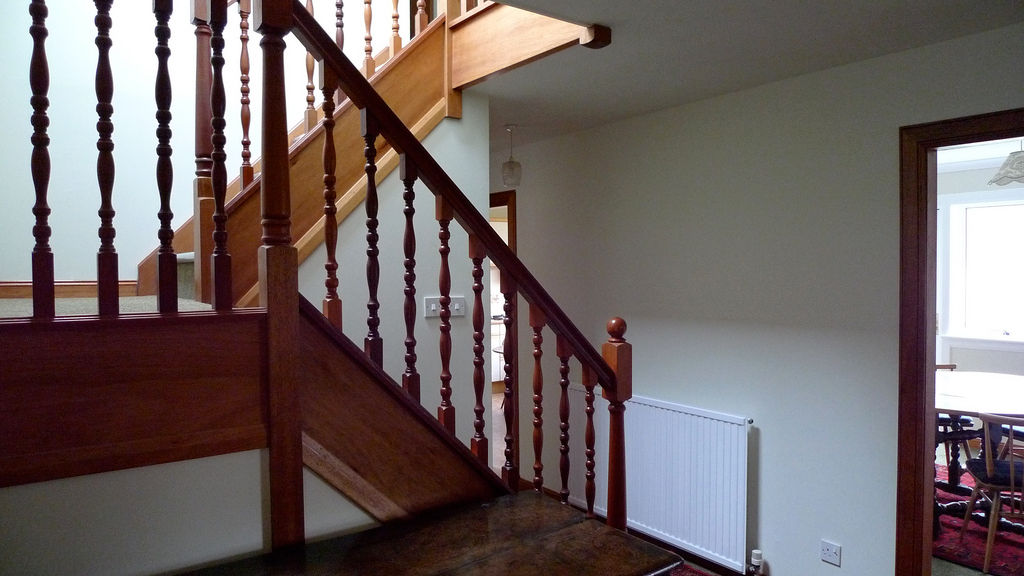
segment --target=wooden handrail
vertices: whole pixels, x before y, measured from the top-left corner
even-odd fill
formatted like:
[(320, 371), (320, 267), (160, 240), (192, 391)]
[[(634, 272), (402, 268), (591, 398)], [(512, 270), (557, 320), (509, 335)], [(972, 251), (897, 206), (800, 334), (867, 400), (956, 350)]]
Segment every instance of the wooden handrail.
[(593, 371), (603, 389), (614, 392), (616, 385), (616, 375), (602, 357), (520, 260), (505, 244), (449, 176), (339, 49), (335, 43), (308, 13), (300, 0), (293, 0), (293, 32), (307, 50), (335, 73), (341, 89), (356, 106), (369, 112), (377, 122), (379, 131), (395, 149), (416, 167), (420, 178), (431, 192), (442, 198), (452, 211), (454, 218), (471, 236), (475, 236), (485, 249), (487, 255), (503, 272), (512, 278), (519, 291), (527, 301), (543, 311), (551, 328), (567, 341), (579, 361), (587, 368)]

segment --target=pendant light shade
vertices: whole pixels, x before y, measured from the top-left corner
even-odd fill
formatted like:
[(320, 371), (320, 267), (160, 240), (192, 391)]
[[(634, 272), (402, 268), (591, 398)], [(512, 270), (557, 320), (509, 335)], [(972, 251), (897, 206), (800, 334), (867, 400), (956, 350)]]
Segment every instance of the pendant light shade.
[(1024, 151), (1011, 152), (998, 171), (987, 184), (1005, 185), (1014, 182), (1024, 183)]
[(509, 157), (507, 161), (502, 164), (502, 179), (503, 185), (509, 188), (515, 188), (519, 186), (521, 182), (522, 172), (522, 167), (520, 163), (513, 158), (512, 151), (512, 135), (516, 125), (510, 124), (504, 126), (509, 135)]

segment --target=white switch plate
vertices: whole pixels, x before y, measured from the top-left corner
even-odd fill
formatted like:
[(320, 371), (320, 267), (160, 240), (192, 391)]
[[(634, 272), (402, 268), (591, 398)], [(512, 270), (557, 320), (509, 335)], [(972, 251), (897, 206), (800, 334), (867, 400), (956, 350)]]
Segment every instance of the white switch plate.
[(821, 545), (820, 556), (822, 561), (837, 566), (841, 566), (841, 545), (824, 539), (821, 539)]
[[(441, 309), (440, 296), (424, 297), (424, 318), (433, 318), (440, 317)], [(466, 315), (466, 302), (464, 296), (450, 296), (449, 310), (451, 317), (462, 317)]]

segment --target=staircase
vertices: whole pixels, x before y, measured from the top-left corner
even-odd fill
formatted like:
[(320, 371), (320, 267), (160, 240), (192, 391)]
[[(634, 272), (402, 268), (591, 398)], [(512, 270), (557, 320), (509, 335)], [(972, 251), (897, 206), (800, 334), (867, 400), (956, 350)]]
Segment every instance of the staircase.
[[(266, 449), (271, 555), (211, 569), (210, 573), (423, 573), (531, 573), (565, 569), (565, 573), (648, 574), (670, 569), (679, 558), (627, 536), (623, 404), (631, 395), (631, 350), (621, 318), (609, 321), (609, 340), (597, 351), (480, 214), (395, 111), (351, 63), (299, 1), (265, 0), (253, 19), (261, 33), (265, 81), (263, 155), (258, 175), (228, 205), (223, 167), (222, 95), (213, 89), (211, 172), (212, 206), (208, 220), (200, 209), (192, 226), (213, 230), (208, 270), (195, 269), (207, 283), (213, 311), (178, 312), (177, 257), (169, 219), (161, 215), (161, 244), (153, 258), (158, 314), (118, 313), (116, 263), (105, 241), (114, 237), (112, 218), (101, 208), (97, 317), (56, 317), (46, 200), (48, 172), (44, 1), (33, 1), (33, 174), (37, 197), (31, 318), (0, 320), (0, 367), (0, 487), (256, 449)], [(333, 185), (343, 162), (361, 167), (367, 219), (367, 333), (360, 347), (342, 333), (337, 277), (329, 264), (322, 311), (298, 295), (296, 232), (306, 238), (321, 225), (331, 263), (334, 259)], [(440, 405), (434, 415), (421, 406), (416, 338), (416, 267), (413, 192), (418, 185), (431, 193), (440, 242)], [(404, 302), (405, 341), (386, 349), (380, 331), (377, 172), (390, 149), (405, 189)], [(451, 223), (465, 230), (473, 278), (473, 415), (474, 437), (465, 445), (455, 437), (456, 408), (451, 402)], [(321, 64), (326, 115), (301, 145), (322, 147), (322, 166), (298, 165), (286, 128), (283, 92), (283, 36), (293, 33)], [(302, 472), (307, 466), (385, 526), (372, 533), (305, 545)], [(505, 307), (504, 378), (506, 438), (487, 439), (485, 409), (483, 267), (484, 258), (499, 266)], [(533, 339), (533, 485), (521, 478), (515, 398), (518, 391), (515, 303), (524, 298)], [(578, 374), (586, 391), (585, 405), (572, 408), (587, 413), (586, 453), (574, 456), (573, 470), (586, 476), (586, 512), (569, 509), (568, 388), (571, 374)], [(98, 1), (99, 183), (104, 206), (110, 201), (106, 87), (113, 79), (103, 56), (110, 2)], [(560, 368), (547, 398), (559, 401), (547, 413), (561, 424), (557, 474), (543, 475), (543, 335), (546, 329)], [(594, 398), (598, 386), (610, 404), (608, 482), (594, 476)], [(364, 145), (357, 162), (343, 156), (333, 134), (355, 130), (354, 121), (338, 122), (331, 100), (337, 89), (344, 94)], [(328, 209), (316, 219), (304, 216), (292, 191), (304, 181), (320, 181)], [(218, 53), (227, 1), (214, 0), (206, 7), (213, 37), (214, 87), (219, 85)], [(158, 120), (166, 125), (170, 94), (165, 69), (157, 79)], [(607, 526), (593, 519), (594, 494), (599, 484), (609, 492)], [(154, 2), (158, 46), (171, 9), (169, 0)], [(383, 370), (385, 354), (405, 353), (402, 373), (393, 377)], [(401, 572), (378, 551), (408, 546), (408, 553), (391, 553), (417, 569)], [(490, 449), (505, 451), (500, 477), (488, 467)], [(163, 199), (170, 184), (158, 161), (158, 188)], [(260, 306), (246, 309), (233, 304), (250, 297)], [(452, 535), (441, 548), (431, 543), (442, 532)], [(533, 490), (516, 496), (522, 484)]]

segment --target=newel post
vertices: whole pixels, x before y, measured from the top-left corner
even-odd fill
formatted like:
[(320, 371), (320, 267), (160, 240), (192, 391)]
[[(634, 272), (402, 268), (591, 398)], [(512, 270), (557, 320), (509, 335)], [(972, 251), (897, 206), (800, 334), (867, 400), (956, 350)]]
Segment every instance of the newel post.
[(625, 530), (627, 521), (626, 506), (626, 464), (624, 418), (625, 407), (623, 403), (632, 397), (632, 347), (624, 338), (626, 323), (622, 318), (611, 318), (607, 324), (609, 339), (602, 347), (602, 357), (616, 375), (616, 384), (614, 390), (604, 388), (602, 394), (609, 403), (610, 420), (609, 435), (608, 503), (607, 524), (616, 529)]
[(266, 308), (267, 377), (268, 387), (270, 500), (272, 545), (275, 549), (302, 544), (304, 538), (301, 419), (298, 393), (296, 359), (299, 353), (297, 253), (291, 241), (290, 230), (291, 202), (290, 198), (288, 144), (284, 74), (284, 37), (292, 23), (291, 4), (286, 0), (256, 0), (253, 4), (253, 26), (263, 36), (260, 44), (263, 54), (262, 94), (263, 102), (262, 138), (263, 142), (263, 164), (261, 194), (262, 226), (262, 245), (259, 250), (260, 304)]

